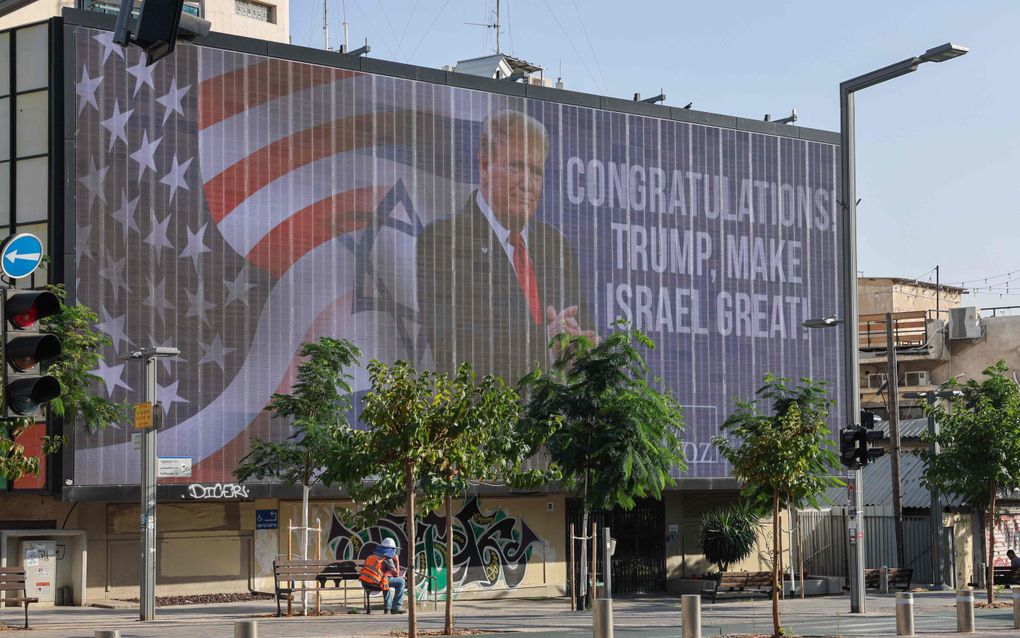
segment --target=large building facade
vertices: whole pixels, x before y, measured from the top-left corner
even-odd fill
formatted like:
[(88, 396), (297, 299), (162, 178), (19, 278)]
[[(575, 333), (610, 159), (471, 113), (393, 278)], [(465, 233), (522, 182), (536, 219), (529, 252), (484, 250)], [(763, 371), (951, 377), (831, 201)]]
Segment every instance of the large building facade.
[[(613, 582), (632, 591), (664, 588), (669, 579), (702, 571), (695, 530), (701, 512), (736, 497), (737, 486), (711, 442), (737, 397), (750, 398), (765, 373), (824, 379), (843, 397), (840, 331), (808, 331), (804, 320), (841, 312), (838, 136), (830, 133), (596, 96), (213, 34), (146, 68), (137, 53), (112, 44), (112, 19), (93, 12), (65, 11), (62, 18), (0, 34), (0, 44), (62, 62), (33, 69), (8, 59), (0, 88), (0, 114), (36, 129), (12, 127), (6, 156), (0, 158), (0, 196), (11, 231), (31, 228), (46, 237), (54, 263), (46, 275), (100, 314), (98, 328), (114, 341), (98, 371), (98, 391), (115, 400), (140, 401), (142, 369), (117, 357), (146, 345), (176, 345), (182, 356), (160, 361), (157, 392), (163, 417), (157, 453), (167, 459), (158, 492), (159, 593), (270, 589), (273, 559), (297, 545), (298, 491), (277, 483), (235, 483), (232, 472), (254, 437), (281, 440), (290, 434), (288, 424), (270, 419), (263, 409), (272, 394), (290, 388), (301, 342), (328, 335), (352, 339), (369, 358), (441, 368), (463, 361), (513, 380), (529, 367), (544, 364), (547, 335), (570, 324), (605, 335), (619, 318), (632, 322), (659, 344), (648, 356), (652, 372), (685, 408), (687, 469), (662, 501), (642, 503), (633, 516), (605, 516), (619, 538)], [(88, 567), (61, 571), (78, 600), (132, 595), (137, 586), (139, 453), (128, 421), (92, 435), (66, 424), (71, 446), (49, 465), (38, 495), (11, 496), (2, 544), (8, 560), (16, 560), (19, 540), (69, 535)], [(568, 524), (581, 516), (569, 494), (484, 490), (457, 504), (458, 545), (451, 571), (440, 550), (445, 522), (424, 517), (415, 557), (441, 588), (450, 573), (464, 595), (559, 595), (567, 585)], [(318, 552), (327, 557), (354, 557), (388, 534), (403, 538), (398, 516), (363, 531), (347, 525), (343, 495), (321, 486), (313, 493)], [(520, 285), (520, 250), (532, 261), (535, 289)], [(353, 379), (357, 399), (368, 387), (363, 368)]]

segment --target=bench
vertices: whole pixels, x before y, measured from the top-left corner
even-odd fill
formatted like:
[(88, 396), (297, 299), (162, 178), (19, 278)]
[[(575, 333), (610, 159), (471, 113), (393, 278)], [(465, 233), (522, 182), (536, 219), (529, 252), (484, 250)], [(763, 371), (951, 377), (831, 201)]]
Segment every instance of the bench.
[[(888, 574), (888, 583), (890, 589), (900, 589), (904, 591), (909, 591), (913, 572), (913, 568), (887, 568)], [(881, 569), (869, 568), (864, 570), (865, 584), (865, 588), (875, 589), (879, 589), (881, 585)]]
[(716, 602), (717, 597), (720, 592), (728, 592), (753, 590), (771, 595), (772, 591), (772, 572), (720, 572), (716, 578), (714, 588), (710, 590), (712, 595), (712, 603)]
[[(29, 603), (39, 602), (37, 597), (30, 597), (27, 595), (26, 574), (24, 567), (18, 566), (16, 567), (4, 567), (0, 568), (0, 591), (2, 591), (4, 596), (3, 601), (10, 603), (23, 603), (24, 607), (25, 619), (24, 629), (29, 629), (28, 610)], [(10, 596), (7, 592), (21, 592), (18, 596)]]
[[(319, 593), (331, 583), (335, 589), (343, 588), (346, 602), (346, 581), (358, 581), (362, 561), (342, 561), (299, 559), (279, 559), (274, 562), (274, 576), (275, 596), (277, 604), (277, 617), (282, 616), (281, 600), (287, 600), (288, 615), (290, 615), (294, 592), (315, 592), (317, 597), (317, 608)], [(365, 600), (367, 606), (368, 594), (366, 590)]]
[(994, 584), (999, 585), (1005, 585), (1009, 586), (1016, 585), (1020, 585), (1020, 567), (997, 566), (993, 568), (994, 572)]

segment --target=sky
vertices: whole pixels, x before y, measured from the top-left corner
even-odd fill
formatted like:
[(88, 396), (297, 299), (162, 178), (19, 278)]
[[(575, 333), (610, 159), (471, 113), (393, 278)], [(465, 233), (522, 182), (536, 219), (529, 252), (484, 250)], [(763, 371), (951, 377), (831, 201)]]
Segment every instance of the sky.
[[(824, 2), (802, 0), (699, 2), (676, 0), (502, 0), (502, 50), (547, 68), (547, 76), (562, 77), (567, 89), (625, 98), (666, 92), (667, 104), (681, 106), (693, 101), (696, 110), (760, 119), (767, 113), (778, 119), (796, 108), (801, 126), (837, 131), (839, 126), (838, 83), (950, 41), (970, 47), (969, 54), (943, 64), (923, 63), (916, 72), (856, 94), (858, 226), (858, 270), (866, 276), (892, 276), (934, 281), (934, 266), (940, 265), (941, 282), (969, 288), (964, 305), (1020, 306), (1020, 138), (1020, 2), (1013, 0), (940, 0)], [(493, 23), (496, 0), (327, 0), (332, 48), (338, 46), (345, 11), (353, 47), (368, 39), (374, 57), (436, 68), (495, 51), (494, 30), (466, 23)], [(291, 0), (292, 43), (323, 47), (322, 0)]]

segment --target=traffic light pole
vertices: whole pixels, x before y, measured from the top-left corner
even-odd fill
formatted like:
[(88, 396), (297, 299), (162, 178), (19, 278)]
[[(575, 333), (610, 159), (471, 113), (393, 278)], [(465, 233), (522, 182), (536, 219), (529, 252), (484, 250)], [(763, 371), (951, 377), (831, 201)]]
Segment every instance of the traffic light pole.
[(157, 496), (156, 492), (157, 464), (157, 424), (159, 423), (157, 401), (157, 358), (175, 356), (179, 354), (179, 350), (172, 347), (149, 347), (130, 353), (125, 359), (142, 360), (145, 374), (143, 403), (147, 403), (156, 413), (147, 427), (141, 429), (140, 522), (140, 563), (139, 594), (140, 606), (139, 617), (141, 621), (150, 621), (155, 619), (156, 568), (156, 514)]
[[(156, 574), (156, 498), (157, 433), (155, 427), (148, 427), (142, 431), (141, 460), (141, 541), (140, 582), (140, 621), (154, 621)], [(145, 390), (143, 401), (155, 406), (156, 396), (156, 356), (144, 356)]]

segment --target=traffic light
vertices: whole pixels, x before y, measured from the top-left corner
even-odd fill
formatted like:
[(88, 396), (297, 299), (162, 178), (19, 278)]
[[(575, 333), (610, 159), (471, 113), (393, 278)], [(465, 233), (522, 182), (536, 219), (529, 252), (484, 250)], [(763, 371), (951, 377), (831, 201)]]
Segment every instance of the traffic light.
[(860, 416), (861, 420), (861, 426), (866, 429), (870, 430), (874, 429), (877, 420), (879, 420), (875, 414), (866, 410), (861, 410)]
[(858, 426), (845, 428), (840, 431), (840, 455), (842, 464), (849, 469), (854, 470), (859, 469), (884, 454), (885, 450), (880, 447), (871, 448), (872, 444), (882, 439), (885, 435), (880, 431), (873, 430)]
[(58, 313), (60, 309), (59, 299), (49, 291), (15, 291), (3, 288), (3, 341), (4, 355), (3, 378), (3, 417), (39, 416), (39, 406), (61, 395), (59, 382), (52, 376), (40, 374), (39, 365), (59, 357), (61, 353), (61, 341), (53, 334), (39, 334), (37, 321)]

